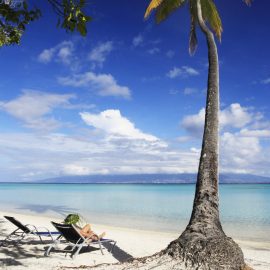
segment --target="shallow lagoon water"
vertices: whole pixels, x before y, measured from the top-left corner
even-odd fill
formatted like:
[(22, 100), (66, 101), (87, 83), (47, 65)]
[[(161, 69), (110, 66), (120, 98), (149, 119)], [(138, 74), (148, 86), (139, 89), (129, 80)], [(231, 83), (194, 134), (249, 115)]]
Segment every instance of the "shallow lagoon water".
[[(1, 183), (0, 188), (0, 210), (5, 211), (27, 213), (59, 217), (74, 212), (80, 213), (88, 222), (148, 230), (176, 232), (181, 232), (188, 223), (191, 212), (195, 189), (195, 185), (181, 184), (45, 184)], [(220, 202), (221, 218), (224, 230), (228, 234), (239, 239), (265, 241), (270, 241), (270, 185), (264, 184), (228, 184), (220, 186)]]

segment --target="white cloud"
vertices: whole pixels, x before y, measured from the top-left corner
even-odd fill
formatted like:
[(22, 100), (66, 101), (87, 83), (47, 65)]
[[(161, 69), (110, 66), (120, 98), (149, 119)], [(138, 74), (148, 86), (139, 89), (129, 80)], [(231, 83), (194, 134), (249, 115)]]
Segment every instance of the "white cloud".
[(59, 77), (58, 80), (59, 83), (66, 86), (81, 87), (86, 87), (90, 89), (92, 89), (96, 91), (98, 95), (103, 96), (117, 96), (128, 99), (131, 97), (131, 90), (126, 86), (120, 86), (115, 79), (111, 74), (96, 74), (92, 72), (85, 72), (87, 73), (80, 74), (76, 74), (72, 76), (66, 77)]
[(70, 105), (70, 99), (75, 98), (75, 96), (71, 94), (53, 94), (44, 92), (29, 90), (24, 90), (22, 95), (10, 101), (4, 102), (3, 100), (0, 104), (0, 109), (3, 110), (14, 117), (24, 122), (26, 127), (38, 129), (43, 130), (50, 130), (59, 127), (60, 123), (56, 120), (55, 120), (51, 114), (54, 109), (58, 107)]
[(119, 110), (114, 110), (106, 110), (98, 114), (93, 114), (86, 112), (80, 113), (81, 116), (85, 123), (103, 131), (110, 135), (120, 136), (131, 139), (151, 141), (158, 141), (158, 138), (152, 135), (144, 133), (135, 127), (134, 123), (129, 120), (123, 116)]
[(71, 62), (72, 51), (72, 47), (65, 46), (65, 47), (60, 48), (57, 55), (59, 59), (59, 61), (63, 63), (68, 64)]
[(177, 142), (184, 143), (189, 142), (192, 138), (189, 136), (181, 136), (177, 138), (176, 139)]
[(252, 137), (261, 138), (259, 137), (263, 138), (266, 137), (264, 138), (270, 137), (270, 129), (268, 130), (265, 129), (261, 130), (252, 130), (245, 128), (240, 130), (240, 135), (244, 137)]
[(235, 169), (240, 170), (244, 170), (242, 169), (248, 170), (250, 165), (256, 163), (256, 161), (260, 159), (261, 149), (259, 139), (255, 137), (243, 137), (236, 134), (231, 133), (227, 132), (221, 136), (221, 152), (222, 162), (224, 169), (230, 170)]
[(152, 55), (156, 54), (160, 52), (160, 49), (156, 47), (153, 48), (148, 50), (147, 52)]
[(104, 62), (105, 62), (108, 55), (113, 49), (113, 42), (111, 41), (107, 41), (107, 42), (99, 44), (97, 47), (93, 48), (89, 55), (89, 60), (94, 62), (98, 64), (100, 66), (102, 66)]
[(270, 84), (270, 78), (267, 78), (263, 80), (260, 82), (263, 84)]
[[(3, 155), (0, 158), (0, 169), (2, 173), (2, 179), (23, 180), (39, 179), (58, 176), (69, 175), (108, 174), (154, 173), (174, 173), (195, 172), (198, 165), (198, 153), (189, 150), (173, 149), (160, 141), (154, 141), (143, 139), (136, 139), (124, 136), (112, 136), (111, 133), (105, 132), (103, 134), (92, 132), (85, 135), (79, 134), (73, 136), (53, 133), (46, 135), (26, 133), (0, 133), (0, 144), (1, 150), (5, 157), (3, 161)], [(5, 170), (8, 166), (9, 170)]]
[[(2, 179), (23, 180), (29, 180), (68, 175), (109, 174), (156, 173), (196, 173), (200, 151), (199, 144), (191, 145), (192, 137), (184, 136), (179, 138), (171, 144), (153, 135), (141, 130), (131, 121), (122, 115), (119, 110), (108, 110), (95, 114), (87, 112), (81, 113), (82, 120), (92, 128), (77, 130), (73, 134), (49, 133), (0, 133), (0, 146), (2, 155), (0, 157), (0, 168)], [(269, 138), (269, 130), (251, 130), (252, 123), (257, 120), (256, 113), (249, 108), (247, 112), (253, 115), (250, 123), (238, 131), (227, 131), (221, 134), (220, 144), (221, 152), (221, 172), (243, 172), (264, 175), (270, 175), (270, 148), (260, 144), (261, 139)], [(189, 142), (189, 149), (180, 149), (184, 142)], [(52, 108), (48, 105), (43, 111), (48, 112)], [(36, 112), (32, 114), (38, 118), (40, 114)], [(231, 110), (232, 106), (230, 106), (224, 110)], [(2, 109), (5, 102), (1, 102)], [(203, 111), (201, 118), (203, 119)]]
[(48, 63), (52, 60), (54, 53), (54, 49), (46, 49), (42, 51), (38, 57), (38, 60), (43, 63)]
[(140, 34), (135, 37), (133, 39), (132, 43), (134, 47), (138, 47), (138, 46), (142, 45), (142, 44), (144, 40), (143, 36)]
[(235, 104), (232, 104), (227, 108), (221, 111), (220, 116), (220, 121), (221, 127), (229, 126), (237, 128), (239, 128), (243, 127), (251, 122), (255, 116), (252, 112), (249, 112), (249, 108), (243, 107), (238, 103), (233, 103)]
[[(239, 103), (235, 103), (224, 109), (220, 111), (220, 126), (222, 130), (227, 127), (232, 128), (241, 128), (249, 124), (253, 121), (257, 121), (261, 117), (259, 113), (253, 113), (250, 108), (242, 107)], [(184, 117), (181, 123), (182, 127), (188, 131), (192, 135), (197, 137), (201, 137), (203, 130), (205, 115), (205, 110), (203, 107), (197, 114), (191, 115)]]
[(186, 88), (185, 88), (183, 92), (185, 96), (186, 95), (190, 95), (194, 94), (198, 92), (198, 90), (194, 88), (190, 88), (188, 87)]
[(170, 70), (167, 74), (168, 77), (172, 79), (175, 78), (180, 77), (195, 76), (199, 75), (199, 72), (193, 68), (187, 66), (183, 66), (180, 68), (174, 67), (174, 68)]
[[(85, 166), (74, 164), (68, 164), (63, 166), (63, 171), (68, 175), (78, 175), (76, 176), (85, 175), (89, 175), (93, 174), (93, 170), (91, 170), (91, 168)], [(96, 173), (95, 170), (94, 173)]]
[[(265, 120), (263, 115), (259, 112), (255, 112), (254, 108), (242, 107), (240, 104), (236, 103), (229, 106), (220, 112), (220, 124), (221, 128), (220, 143), (221, 172), (244, 173), (249, 173), (261, 175), (269, 175), (270, 171), (269, 172), (270, 159), (269, 148), (265, 147), (265, 143), (270, 137), (270, 128), (269, 121)], [(205, 109), (203, 108), (197, 114), (185, 116), (182, 122), (182, 126), (191, 136), (184, 136), (179, 138), (180, 141), (191, 141), (197, 138), (202, 138), (202, 136), (204, 121)], [(260, 140), (264, 140), (264, 147), (263, 147)]]
[(201, 137), (203, 129), (205, 116), (205, 110), (204, 108), (200, 110), (198, 114), (185, 116), (181, 122), (181, 125), (187, 132), (196, 137)]
[(49, 63), (53, 61), (62, 63), (67, 65), (71, 63), (73, 58), (74, 45), (73, 42), (69, 41), (64, 41), (49, 49), (45, 49), (40, 53), (38, 57), (38, 61), (42, 63)]

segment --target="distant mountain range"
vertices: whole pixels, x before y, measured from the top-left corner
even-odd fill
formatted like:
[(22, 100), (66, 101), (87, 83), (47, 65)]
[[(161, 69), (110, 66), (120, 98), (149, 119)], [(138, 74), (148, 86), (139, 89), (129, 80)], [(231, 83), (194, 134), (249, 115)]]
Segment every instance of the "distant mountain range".
[[(39, 183), (131, 183), (129, 184), (138, 183), (148, 184), (159, 183), (163, 183), (165, 184), (170, 183), (176, 183), (191, 184), (196, 182), (197, 174), (192, 174), (185, 173), (181, 174), (147, 174), (125, 175), (99, 175), (77, 176), (68, 176), (46, 179), (34, 182)], [(259, 184), (270, 183), (270, 177), (264, 177), (255, 175), (247, 174), (220, 174), (220, 183), (228, 184), (231, 183), (239, 184), (240, 183), (254, 183)]]

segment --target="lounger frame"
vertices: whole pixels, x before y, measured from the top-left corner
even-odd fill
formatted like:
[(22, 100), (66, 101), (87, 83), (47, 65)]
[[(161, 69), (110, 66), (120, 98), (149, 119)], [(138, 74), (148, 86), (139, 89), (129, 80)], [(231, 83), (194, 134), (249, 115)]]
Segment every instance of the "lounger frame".
[[(53, 222), (52, 223), (55, 227), (61, 234), (48, 248), (45, 252), (44, 256), (49, 256), (52, 249), (60, 251), (65, 251), (66, 255), (71, 252), (71, 256), (74, 260), (84, 246), (98, 245), (100, 249), (102, 255), (104, 255), (103, 250), (102, 244), (105, 243), (112, 243), (112, 246), (109, 252), (113, 253), (112, 252), (116, 244), (116, 241), (111, 239), (105, 239), (103, 238), (99, 240), (94, 241), (90, 239), (88, 239), (81, 235), (80, 231), (73, 225), (61, 224)], [(57, 246), (61, 243), (62, 243), (64, 239), (67, 243), (67, 245), (72, 247), (69, 249), (58, 249)]]
[(3, 216), (10, 222), (17, 227), (17, 228), (8, 235), (3, 241), (3, 243), (10, 241), (12, 241), (16, 243), (18, 243), (25, 239), (25, 237), (30, 235), (34, 235), (38, 237), (42, 244), (44, 244), (44, 242), (42, 238), (42, 236), (50, 237), (51, 241), (53, 242), (54, 240), (53, 235), (57, 235), (61, 234), (57, 231), (58, 232), (51, 232), (48, 228), (44, 227), (36, 227), (35, 225), (29, 224), (24, 225), (19, 221), (15, 218), (10, 216)]

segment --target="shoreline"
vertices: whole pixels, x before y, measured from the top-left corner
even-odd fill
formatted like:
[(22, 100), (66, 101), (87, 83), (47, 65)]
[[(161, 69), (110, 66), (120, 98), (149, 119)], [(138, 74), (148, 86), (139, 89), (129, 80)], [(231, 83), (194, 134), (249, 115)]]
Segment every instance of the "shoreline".
[[(168, 244), (179, 236), (179, 233), (164, 232), (147, 230), (143, 230), (97, 224), (91, 224), (94, 231), (98, 233), (106, 231), (106, 237), (117, 241), (117, 251), (120, 253), (113, 256), (106, 250), (105, 255), (101, 255), (99, 250), (87, 252), (80, 254), (73, 261), (69, 256), (65, 257), (63, 253), (52, 253), (50, 257), (44, 257), (44, 246), (36, 241), (33, 244), (27, 243), (20, 245), (20, 254), (14, 258), (14, 246), (0, 247), (5, 251), (0, 253), (0, 263), (1, 269), (13, 270), (32, 269), (30, 270), (39, 269), (43, 270), (56, 269), (63, 267), (77, 267), (82, 265), (93, 266), (102, 263), (114, 263), (128, 259), (130, 256), (135, 257), (141, 257), (153, 254), (167, 247)], [(257, 270), (265, 270), (270, 269), (270, 242), (246, 240), (242, 240), (234, 239), (242, 248), (247, 264)], [(1, 241), (5, 237), (3, 236), (15, 229), (14, 225), (4, 219), (3, 215), (9, 215), (15, 217), (24, 224), (32, 224), (38, 227), (47, 227), (53, 231), (53, 227), (50, 222), (51, 220), (61, 222), (62, 220), (61, 215), (57, 218), (46, 214), (38, 215), (34, 215), (18, 212), (8, 212), (0, 210)]]
[[(142, 185), (196, 185), (196, 181), (194, 182), (163, 182), (165, 181), (159, 182), (128, 182), (130, 181), (124, 182), (115, 182), (117, 181), (109, 182), (24, 182), (20, 181), (16, 182), (1, 182), (0, 180), (0, 184), (9, 184), (7, 185), (14, 184), (19, 184), (48, 185), (55, 185), (59, 184), (60, 185), (64, 184), (67, 185), (93, 185), (109, 185), (107, 184), (114, 185)], [(220, 182), (219, 185), (270, 185), (270, 182)]]
[[(106, 227), (118, 228), (130, 230), (135, 230), (141, 232), (148, 232), (163, 233), (173, 235), (177, 238), (180, 234), (186, 227), (188, 223), (188, 220), (181, 220), (177, 227), (172, 228), (168, 228), (163, 224), (156, 223), (155, 227), (151, 225), (153, 225), (153, 220), (140, 220), (141, 217), (134, 216), (135, 220), (133, 224), (130, 222), (125, 222), (126, 216), (124, 215), (106, 215), (106, 219), (102, 218), (104, 216), (103, 214), (99, 216), (95, 216), (95, 221), (92, 221), (85, 216), (86, 215), (81, 215), (84, 221), (89, 222), (92, 224), (99, 226)], [(270, 228), (266, 225), (264, 231), (259, 228), (259, 232), (256, 227), (252, 228), (243, 224), (243, 227), (239, 227), (238, 223), (236, 227), (234, 223), (230, 223), (221, 220), (226, 235), (233, 238), (240, 242), (247, 243), (251, 242), (254, 243), (265, 243), (266, 246), (270, 245), (270, 238), (268, 232), (270, 233)], [(30, 216), (34, 219), (39, 216), (46, 218), (50, 221), (57, 221), (61, 222), (68, 213), (58, 213), (55, 211), (46, 211), (39, 215), (36, 210), (26, 209), (20, 209), (12, 208), (7, 207), (5, 213), (16, 215), (21, 215)], [(255, 235), (253, 234), (252, 230), (257, 230)], [(119, 225), (119, 220), (122, 220), (122, 225)], [(243, 234), (242, 228), (245, 228), (245, 234)], [(96, 222), (99, 218), (101, 216), (101, 221)], [(0, 215), (2, 211), (0, 208)], [(128, 218), (130, 221), (131, 219), (129, 216)]]

